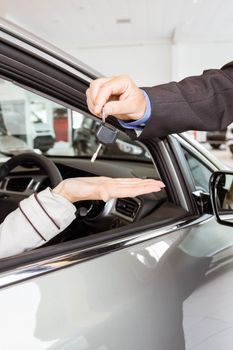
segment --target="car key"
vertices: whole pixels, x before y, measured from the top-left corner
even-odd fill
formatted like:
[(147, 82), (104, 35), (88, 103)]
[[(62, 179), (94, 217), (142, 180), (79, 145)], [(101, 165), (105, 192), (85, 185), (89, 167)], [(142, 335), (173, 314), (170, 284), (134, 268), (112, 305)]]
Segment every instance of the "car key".
[(96, 159), (102, 146), (102, 145), (106, 145), (114, 143), (116, 139), (118, 134), (118, 130), (113, 127), (109, 125), (106, 125), (105, 120), (105, 116), (103, 113), (102, 118), (102, 122), (96, 134), (97, 140), (100, 142), (96, 151), (93, 155), (91, 159), (91, 162), (94, 162)]
[[(102, 148), (102, 144), (101, 142), (98, 146), (97, 150), (96, 151), (93, 155), (91, 159), (91, 162), (94, 162), (96, 159), (101, 148)], [(104, 124), (106, 119), (105, 113), (106, 112), (102, 111), (102, 124)]]

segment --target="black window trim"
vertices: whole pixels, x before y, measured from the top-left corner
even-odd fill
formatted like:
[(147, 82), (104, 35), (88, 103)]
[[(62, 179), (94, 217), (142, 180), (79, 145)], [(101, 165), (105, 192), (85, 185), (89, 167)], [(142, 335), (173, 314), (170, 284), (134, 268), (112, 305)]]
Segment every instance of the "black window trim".
[(89, 84), (88, 82), (73, 74), (48, 62), (46, 62), (7, 43), (0, 38), (0, 75), (5, 79), (7, 79), (16, 84), (26, 89), (30, 89), (30, 90), (47, 97), (52, 98), (58, 103), (67, 104), (78, 110), (82, 109), (84, 111), (88, 112), (88, 107), (87, 109), (85, 92)]
[(9, 24), (4, 21), (0, 20), (0, 36), (2, 40), (22, 49), (40, 57), (42, 57), (46, 60), (54, 63), (59, 66), (63, 65), (66, 70), (73, 71), (79, 71), (81, 75), (86, 76), (91, 80), (101, 75), (99, 72), (93, 69), (82, 62), (71, 56), (53, 45), (30, 33), (21, 28), (14, 25), (12, 29), (12, 22), (9, 29)]

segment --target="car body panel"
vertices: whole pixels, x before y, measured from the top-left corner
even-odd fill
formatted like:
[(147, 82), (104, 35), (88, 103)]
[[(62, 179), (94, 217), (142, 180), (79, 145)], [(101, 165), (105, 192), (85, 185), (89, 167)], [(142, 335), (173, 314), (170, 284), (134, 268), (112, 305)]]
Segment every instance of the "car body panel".
[[(30, 349), (107, 349), (159, 349), (174, 350), (191, 349), (197, 344), (197, 349), (211, 349), (206, 345), (211, 343), (214, 350), (221, 346), (225, 349), (231, 349), (223, 336), (218, 337), (219, 331), (229, 333), (233, 322), (230, 310), (223, 315), (223, 311), (232, 305), (232, 271), (230, 271), (233, 237), (231, 228), (227, 228), (223, 235), (212, 217), (197, 225), (155, 238), (104, 256), (38, 277), (1, 290), (0, 295), (0, 324), (2, 332), (1, 344), (5, 350), (14, 348), (21, 343), (25, 350)], [(14, 329), (14, 338), (9, 333), (10, 329)], [(230, 283), (222, 284), (226, 277)], [(184, 310), (184, 334), (182, 324)], [(216, 314), (221, 316), (220, 320), (216, 320)], [(225, 306), (221, 311), (220, 305)], [(215, 287), (212, 292), (213, 282)]]

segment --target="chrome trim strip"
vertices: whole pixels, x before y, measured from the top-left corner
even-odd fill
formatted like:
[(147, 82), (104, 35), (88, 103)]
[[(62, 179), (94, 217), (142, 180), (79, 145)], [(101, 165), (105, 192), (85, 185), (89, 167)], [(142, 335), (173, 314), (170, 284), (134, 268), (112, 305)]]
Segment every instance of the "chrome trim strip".
[(187, 223), (187, 220), (181, 220), (175, 224), (169, 225), (160, 229), (152, 229), (148, 230), (143, 234), (138, 233), (132, 236), (114, 240), (111, 242), (98, 244), (89, 248), (82, 249), (79, 251), (64, 254), (54, 258), (46, 259), (42, 261), (22, 266), (14, 270), (7, 271), (0, 274), (0, 289), (41, 275), (47, 273), (92, 259), (112, 252), (121, 249), (150, 240), (175, 231), (179, 229), (184, 229), (204, 222), (209, 220), (213, 217), (209, 215), (205, 215), (200, 218), (195, 219)]
[(212, 171), (223, 170), (229, 170), (229, 168), (222, 163), (212, 155), (202, 146), (200, 144), (196, 145), (196, 141), (191, 139), (188, 135), (181, 134), (173, 134), (172, 136), (178, 140), (181, 144), (191, 152), (199, 159), (209, 167)]

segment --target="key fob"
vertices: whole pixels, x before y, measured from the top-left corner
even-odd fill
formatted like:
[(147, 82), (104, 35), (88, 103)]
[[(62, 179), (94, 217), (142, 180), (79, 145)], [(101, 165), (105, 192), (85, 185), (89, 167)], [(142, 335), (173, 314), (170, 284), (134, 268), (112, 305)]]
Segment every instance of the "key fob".
[(99, 143), (106, 145), (114, 143), (116, 139), (118, 134), (118, 130), (111, 126), (104, 123), (102, 123), (99, 128), (96, 134), (97, 140), (98, 138)]

